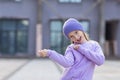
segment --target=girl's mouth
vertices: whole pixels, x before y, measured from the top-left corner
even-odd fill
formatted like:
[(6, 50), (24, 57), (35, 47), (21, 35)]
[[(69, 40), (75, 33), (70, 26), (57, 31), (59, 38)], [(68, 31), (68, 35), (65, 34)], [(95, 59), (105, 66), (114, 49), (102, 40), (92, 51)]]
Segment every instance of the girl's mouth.
[(78, 40), (74, 43), (79, 44), (81, 43), (81, 35), (79, 39), (76, 39)]

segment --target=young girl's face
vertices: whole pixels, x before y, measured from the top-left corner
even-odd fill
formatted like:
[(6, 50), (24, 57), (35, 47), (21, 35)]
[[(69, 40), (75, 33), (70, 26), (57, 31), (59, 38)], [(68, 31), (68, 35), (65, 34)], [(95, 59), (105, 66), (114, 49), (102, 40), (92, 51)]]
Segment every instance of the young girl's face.
[(76, 31), (73, 31), (68, 34), (69, 38), (72, 42), (76, 44), (80, 44), (86, 42), (88, 40), (86, 40), (83, 32), (79, 30), (74, 30)]

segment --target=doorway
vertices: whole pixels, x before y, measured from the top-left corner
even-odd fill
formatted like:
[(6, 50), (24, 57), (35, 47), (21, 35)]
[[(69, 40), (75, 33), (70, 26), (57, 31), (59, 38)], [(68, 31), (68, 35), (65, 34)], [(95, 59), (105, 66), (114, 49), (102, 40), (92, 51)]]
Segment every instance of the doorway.
[(117, 34), (118, 24), (118, 20), (112, 20), (110, 21), (106, 21), (105, 28), (105, 52), (106, 56), (115, 56), (115, 55), (117, 52)]

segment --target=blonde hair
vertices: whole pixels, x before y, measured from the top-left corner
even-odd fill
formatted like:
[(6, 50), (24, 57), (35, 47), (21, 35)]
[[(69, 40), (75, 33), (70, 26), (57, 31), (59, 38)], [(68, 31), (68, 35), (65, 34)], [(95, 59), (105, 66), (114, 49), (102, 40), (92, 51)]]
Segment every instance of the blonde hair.
[(84, 32), (83, 33), (83, 34), (86, 40), (89, 41), (90, 39), (88, 34)]

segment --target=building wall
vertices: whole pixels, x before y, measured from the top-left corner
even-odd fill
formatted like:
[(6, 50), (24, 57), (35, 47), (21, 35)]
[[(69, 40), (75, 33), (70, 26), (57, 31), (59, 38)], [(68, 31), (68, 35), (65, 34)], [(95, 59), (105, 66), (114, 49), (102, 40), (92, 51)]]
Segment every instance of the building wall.
[(33, 55), (35, 52), (36, 44), (35, 40), (36, 42), (36, 30), (37, 16), (37, 0), (21, 0), (21, 2), (15, 2), (11, 0), (9, 2), (9, 0), (7, 1), (0, 1), (0, 18), (16, 19), (28, 19), (29, 21), (28, 37), (28, 51), (27, 55)]
[[(90, 34), (89, 34), (91, 39), (99, 41), (99, 30), (100, 24), (99, 26), (100, 18), (99, 5), (97, 4), (97, 0), (84, 0), (80, 3), (59, 3), (59, 1), (57, 0), (42, 0), (42, 7), (41, 5), (42, 16), (41, 21), (42, 19), (42, 48), (50, 48), (50, 23), (49, 23), (51, 19), (60, 19), (64, 21), (65, 20), (69, 18), (69, 17), (73, 17), (80, 20), (86, 20), (90, 21)], [(28, 40), (28, 54), (26, 55), (34, 55), (36, 51), (36, 31), (37, 17), (38, 13), (37, 8), (38, 10), (38, 5), (37, 5), (38, 0), (23, 0), (20, 2), (0, 2), (0, 18), (17, 19), (29, 19), (30, 25), (29, 23)], [(120, 42), (119, 44), (120, 38), (119, 32), (120, 30), (120, 15), (119, 17), (120, 11), (120, 2), (113, 0), (106, 0), (104, 4), (104, 16), (105, 22), (111, 20), (118, 20), (119, 22), (119, 24), (117, 30), (117, 44), (118, 42), (117, 48), (118, 48), (117, 52), (119, 52), (120, 52), (119, 48), (120, 46)], [(119, 55), (120, 55), (119, 53), (116, 54)]]
[(116, 52), (115, 53), (114, 52), (115, 56), (120, 57), (120, 52), (119, 54), (120, 50), (119, 49), (120, 45), (119, 40), (120, 42), (120, 34), (119, 36), (120, 28), (120, 1), (115, 0), (117, 1), (113, 0), (106, 0), (105, 3), (104, 8), (105, 6), (104, 11), (104, 13), (105, 21), (109, 21), (116, 20), (118, 21), (118, 25), (113, 27), (116, 29), (116, 32), (114, 32), (116, 37), (115, 44), (114, 44)]
[[(50, 28), (49, 21), (52, 19), (60, 19), (65, 20), (70, 17), (73, 17), (77, 19), (89, 20), (90, 22), (90, 37), (91, 39), (99, 41), (99, 30), (100, 24), (99, 26), (100, 20), (100, 15), (99, 8), (100, 10), (98, 3), (96, 6), (97, 0), (82, 0), (82, 2), (77, 4), (78, 3), (59, 3), (58, 0), (44, 0), (46, 1), (42, 1), (42, 27), (43, 25), (42, 29), (43, 35), (42, 39), (43, 43), (43, 48), (49, 48), (50, 46), (50, 38), (49, 34), (50, 32)], [(119, 24), (120, 22), (120, 15), (119, 17), (120, 11), (120, 3), (119, 1), (111, 0), (106, 0), (104, 4), (104, 16), (103, 14), (105, 21), (106, 24), (106, 21), (111, 20), (119, 20)], [(117, 35), (117, 42), (119, 42), (120, 38), (120, 36), (118, 34), (120, 30), (120, 24), (118, 27), (118, 31), (116, 35)], [(118, 48), (120, 47), (120, 43), (117, 44)], [(120, 52), (120, 50), (116, 51), (119, 52)], [(119, 55), (119, 53), (116, 54)]]
[(117, 1), (111, 0), (106, 0), (105, 3), (104, 7), (106, 8), (104, 8), (105, 20), (109, 20), (116, 19), (120, 20), (120, 15), (119, 17), (120, 11), (120, 2), (116, 0)]
[[(43, 48), (49, 48), (49, 39), (50, 39), (49, 35), (46, 34), (49, 34), (49, 20), (52, 19), (62, 19), (64, 20), (70, 18), (68, 17), (73, 17), (77, 19), (89, 20), (90, 22), (90, 37), (93, 39), (98, 40), (98, 34), (97, 36), (98, 32), (97, 28), (98, 24), (98, 8), (97, 6), (95, 7), (91, 10), (90, 6), (92, 7), (92, 5), (94, 5), (95, 0), (92, 0), (88, 2), (88, 0), (83, 0), (82, 3), (75, 4), (74, 2), (73, 4), (65, 3), (67, 4), (63, 3), (59, 3), (58, 0), (54, 0), (48, 1), (50, 0), (46, 0), (42, 3), (43, 5), (42, 6), (43, 10), (42, 8), (43, 12), (42, 10), (43, 14), (42, 12), (43, 17), (42, 15), (43, 32)], [(92, 11), (87, 12), (88, 9), (89, 11), (89, 9)]]

